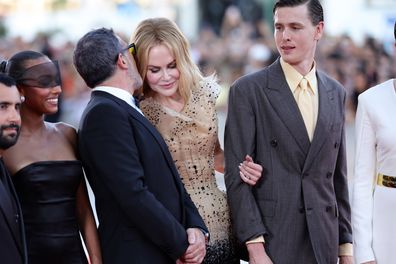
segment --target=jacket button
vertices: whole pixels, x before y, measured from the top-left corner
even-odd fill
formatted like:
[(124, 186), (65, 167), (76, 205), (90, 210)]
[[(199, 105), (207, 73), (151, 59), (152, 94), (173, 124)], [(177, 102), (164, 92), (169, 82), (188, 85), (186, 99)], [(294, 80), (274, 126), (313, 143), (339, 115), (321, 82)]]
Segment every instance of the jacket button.
[(272, 139), (270, 143), (272, 147), (275, 147), (273, 148), (277, 147), (278, 143), (276, 139)]
[(335, 148), (339, 147), (338, 146), (338, 142), (335, 142), (334, 147)]
[(299, 211), (302, 215), (304, 213), (304, 209), (305, 208), (301, 207), (300, 206)]
[(326, 212), (327, 212), (331, 211), (332, 207), (330, 206), (326, 206)]
[(17, 223), (19, 222), (19, 218), (20, 218), (19, 214), (15, 214), (15, 219)]
[(309, 173), (305, 172), (303, 173), (303, 177), (305, 177), (309, 176)]
[(332, 172), (328, 172), (326, 175), (327, 178), (331, 178), (332, 174)]

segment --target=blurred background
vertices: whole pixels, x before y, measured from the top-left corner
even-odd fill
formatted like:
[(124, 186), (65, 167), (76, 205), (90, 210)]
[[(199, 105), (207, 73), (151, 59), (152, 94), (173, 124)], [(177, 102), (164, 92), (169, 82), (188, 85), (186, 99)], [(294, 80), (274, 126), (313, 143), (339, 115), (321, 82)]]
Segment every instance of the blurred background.
[[(47, 121), (64, 121), (78, 128), (80, 116), (90, 96), (90, 91), (79, 77), (72, 64), (72, 54), (76, 41), (89, 30), (100, 27), (112, 28), (128, 41), (138, 22), (145, 18), (160, 16), (167, 17), (175, 21), (190, 41), (192, 54), (195, 61), (206, 75), (216, 72), (223, 89), (218, 101), (219, 132), (220, 142), (223, 142), (224, 123), (226, 118), (228, 89), (231, 83), (241, 75), (255, 71), (273, 62), (278, 57), (273, 38), (272, 8), (275, 0), (33, 0), (0, 0), (0, 60), (7, 59), (19, 51), (29, 49), (46, 53), (51, 59), (58, 60), (61, 68), (63, 93), (60, 102), (60, 110), (56, 115), (48, 116)], [(320, 41), (316, 56), (319, 68), (325, 71), (344, 85), (348, 95), (346, 107), (346, 128), (348, 171), (349, 180), (353, 178), (354, 143), (354, 119), (358, 94), (388, 79), (396, 76), (396, 51), (394, 47), (393, 26), (396, 19), (396, 0), (321, 0), (325, 13), (325, 35)], [(224, 191), (224, 181), (221, 174), (216, 174), (219, 186)], [(95, 200), (90, 191), (90, 199)]]
[[(7, 59), (18, 51), (29, 49), (43, 52), (61, 64), (63, 93), (59, 113), (46, 118), (50, 121), (63, 121), (71, 124), (77, 128), (80, 116), (90, 96), (90, 91), (77, 74), (72, 64), (72, 54), (76, 41), (89, 30), (100, 27), (111, 27), (127, 41), (140, 20), (148, 17), (165, 16), (175, 21), (190, 41), (193, 58), (205, 74), (216, 72), (223, 88), (218, 104), (220, 131), (219, 135), (222, 142), (227, 106), (227, 97), (230, 84), (237, 78), (244, 74), (255, 71), (273, 62), (278, 57), (273, 38), (272, 8), (275, 0), (33, 0), (0, 0), (0, 59)], [(396, 0), (321, 0), (325, 13), (325, 35), (319, 43), (316, 58), (319, 68), (325, 71), (344, 85), (348, 95), (346, 110), (346, 129), (348, 154), (349, 178), (353, 176), (354, 142), (354, 119), (358, 95), (365, 90), (396, 75), (396, 52), (394, 48), (393, 26), (396, 19)], [(221, 176), (219, 176), (220, 186), (224, 187)]]

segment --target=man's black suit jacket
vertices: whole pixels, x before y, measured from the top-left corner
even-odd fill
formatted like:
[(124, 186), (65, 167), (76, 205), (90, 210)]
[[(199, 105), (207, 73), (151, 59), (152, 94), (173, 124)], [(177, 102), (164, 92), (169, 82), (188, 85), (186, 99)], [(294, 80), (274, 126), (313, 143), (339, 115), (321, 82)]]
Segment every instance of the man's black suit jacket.
[(95, 195), (97, 213), (99, 221), (99, 233), (104, 263), (173, 263), (184, 253), (188, 246), (186, 229), (190, 227), (197, 227), (207, 229), (195, 206), (183, 186), (165, 142), (160, 135), (147, 119), (124, 101), (108, 93), (100, 91), (94, 91), (81, 119), (78, 140), (79, 152), (87, 177)]
[(24, 230), (22, 215), (20, 206), (13, 186), (9, 175), (4, 166), (2, 159), (0, 159), (0, 184), (0, 263), (8, 263), (12, 264), (27, 263), (27, 255)]

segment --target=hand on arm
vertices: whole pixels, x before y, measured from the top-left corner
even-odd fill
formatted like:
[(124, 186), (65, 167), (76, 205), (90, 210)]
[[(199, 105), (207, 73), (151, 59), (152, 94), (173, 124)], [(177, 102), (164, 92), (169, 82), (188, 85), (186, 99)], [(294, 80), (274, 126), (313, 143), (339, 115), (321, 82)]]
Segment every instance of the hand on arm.
[(261, 178), (263, 169), (261, 165), (254, 163), (252, 158), (248, 155), (246, 155), (245, 160), (239, 166), (240, 172), (240, 178), (246, 183), (252, 186), (254, 186), (258, 181)]
[(266, 253), (264, 248), (264, 244), (262, 243), (250, 243), (246, 245), (249, 255), (249, 264), (273, 264), (273, 263)]

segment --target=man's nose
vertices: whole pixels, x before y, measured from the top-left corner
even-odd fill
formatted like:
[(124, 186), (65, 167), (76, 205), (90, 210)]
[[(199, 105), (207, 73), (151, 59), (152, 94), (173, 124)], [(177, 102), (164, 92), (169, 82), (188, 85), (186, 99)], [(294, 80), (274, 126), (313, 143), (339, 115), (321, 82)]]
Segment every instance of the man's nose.
[(282, 34), (284, 40), (290, 40), (290, 31), (287, 29), (286, 28), (283, 32), (283, 36)]
[(19, 110), (15, 108), (10, 108), (9, 114), (8, 117), (8, 121), (10, 121), (11, 122), (19, 125), (21, 121), (21, 118)]

